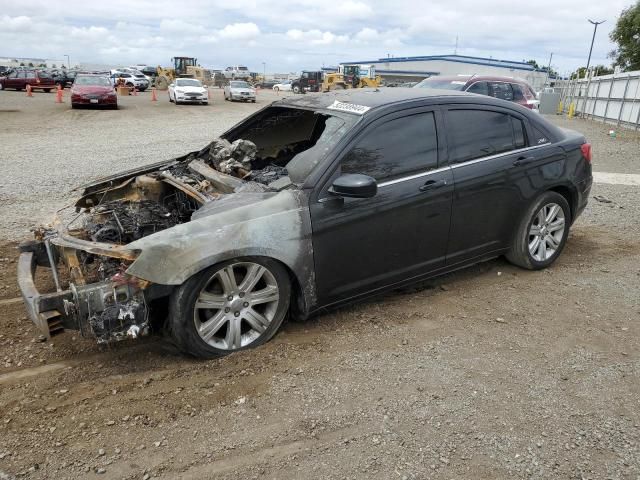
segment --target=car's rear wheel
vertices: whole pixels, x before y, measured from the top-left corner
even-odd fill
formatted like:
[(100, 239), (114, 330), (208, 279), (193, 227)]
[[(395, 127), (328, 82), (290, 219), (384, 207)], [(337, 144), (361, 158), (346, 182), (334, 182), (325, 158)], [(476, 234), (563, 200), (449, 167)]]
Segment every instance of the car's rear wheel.
[(45, 94), (46, 93), (50, 93), (51, 91), (51, 89), (44, 89)]
[(553, 263), (558, 257), (564, 248), (568, 235), (571, 222), (571, 212), (569, 204), (563, 196), (556, 192), (549, 191), (541, 195), (528, 209), (519, 226), (511, 248), (507, 255), (509, 261), (523, 268), (534, 270), (545, 268)]
[(170, 310), (170, 330), (175, 343), (184, 352), (201, 358), (210, 358), (257, 346), (273, 337), (281, 325), (289, 309), (291, 286), (288, 274), (284, 267), (273, 259), (248, 257), (224, 262), (209, 268), (195, 275), (176, 290), (171, 297)]

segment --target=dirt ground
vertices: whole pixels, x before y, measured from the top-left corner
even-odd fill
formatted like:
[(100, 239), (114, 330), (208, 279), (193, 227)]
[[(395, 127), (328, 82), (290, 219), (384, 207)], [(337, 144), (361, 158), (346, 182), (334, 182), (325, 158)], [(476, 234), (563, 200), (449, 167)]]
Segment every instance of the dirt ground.
[[(537, 272), (523, 271), (499, 259), (358, 305), (321, 315), (303, 324), (288, 323), (269, 344), (208, 362), (182, 357), (163, 338), (152, 337), (102, 348), (70, 331), (43, 343), (17, 300), (15, 241), (7, 237), (0, 246), (0, 478), (59, 479), (233, 479), (370, 479), (514, 479), (639, 479), (640, 467), (640, 187), (596, 184), (589, 207), (573, 228), (564, 253), (552, 268)], [(575, 123), (593, 129), (595, 152), (607, 150), (605, 127)], [(618, 163), (627, 166), (630, 152), (640, 159), (637, 137), (630, 136)], [(622, 167), (606, 171), (637, 173)]]

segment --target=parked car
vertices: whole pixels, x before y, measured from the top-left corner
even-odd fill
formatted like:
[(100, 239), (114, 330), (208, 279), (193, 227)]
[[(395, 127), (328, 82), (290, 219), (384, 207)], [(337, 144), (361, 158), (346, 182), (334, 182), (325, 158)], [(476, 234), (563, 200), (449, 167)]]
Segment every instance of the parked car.
[(274, 85), (275, 85), (281, 82), (274, 80), (267, 80), (259, 82), (253, 84), (253, 87), (259, 89), (272, 89)]
[(294, 93), (304, 93), (308, 91), (312, 92), (316, 92), (320, 91), (323, 79), (323, 71), (303, 71), (301, 75), (298, 79), (292, 81), (292, 89)]
[(256, 99), (256, 91), (251, 85), (244, 81), (230, 81), (229, 84), (224, 87), (224, 96), (225, 100), (232, 101), (238, 100), (243, 101), (250, 101), (255, 103)]
[(56, 85), (60, 85), (63, 88), (70, 87), (73, 83), (78, 72), (71, 70), (61, 69), (53, 72), (52, 73), (53, 78)]
[(251, 76), (249, 69), (245, 66), (232, 66), (226, 68), (224, 72), (223, 72), (225, 77), (230, 80), (250, 80)]
[[(221, 355), (262, 344), (274, 336), (288, 314), (298, 319), (505, 254), (514, 265), (533, 270), (549, 267), (562, 253), (571, 225), (587, 205), (592, 182), (591, 149), (582, 134), (556, 127), (536, 113), (508, 102), (486, 96), (422, 89), (354, 89), (317, 95), (313, 100), (293, 95), (259, 110), (200, 150), (169, 160), (123, 172), (88, 184), (73, 208), (81, 214), (70, 230), (65, 221), (35, 230), (35, 241), (22, 244), (17, 277), (29, 316), (45, 336), (70, 328), (106, 342), (139, 335), (164, 326), (182, 352), (201, 357)], [(40, 294), (33, 281), (41, 267), (60, 268), (71, 275), (50, 275), (57, 288)]]
[(71, 101), (71, 107), (76, 108), (80, 106), (107, 106), (113, 109), (118, 109), (117, 96), (114, 90), (109, 77), (104, 75), (78, 74), (75, 79), (70, 91)]
[(30, 85), (32, 89), (39, 89), (45, 92), (49, 92), (56, 87), (53, 77), (47, 71), (32, 69), (15, 69), (6, 76), (4, 77), (0, 77), (0, 90), (6, 89), (25, 90), (27, 85)]
[(278, 83), (274, 85), (273, 85), (272, 89), (277, 92), (280, 91), (291, 91), (292, 89), (292, 82), (290, 81), (283, 81), (285, 82)]
[(536, 94), (532, 87), (523, 80), (509, 77), (493, 76), (462, 76), (436, 76), (428, 78), (415, 85), (414, 88), (433, 88), (464, 91), (493, 97), (517, 103), (527, 108), (534, 110), (538, 110), (539, 104)]
[(177, 78), (169, 85), (168, 90), (169, 101), (173, 102), (177, 105), (181, 103), (195, 103), (208, 104), (208, 89), (204, 87), (200, 81), (196, 79), (186, 78)]
[(138, 75), (128, 72), (122, 72), (118, 71), (111, 74), (110, 78), (113, 86), (117, 87), (119, 79), (123, 79), (124, 85), (130, 88), (135, 88), (139, 91), (143, 92), (149, 87), (149, 83), (143, 74)]

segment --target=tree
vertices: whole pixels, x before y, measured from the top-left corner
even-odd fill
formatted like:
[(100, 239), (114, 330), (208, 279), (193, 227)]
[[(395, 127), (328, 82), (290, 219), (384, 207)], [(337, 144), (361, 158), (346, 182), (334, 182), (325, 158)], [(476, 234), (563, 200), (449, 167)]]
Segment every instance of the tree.
[(618, 20), (614, 29), (610, 34), (610, 39), (617, 44), (617, 48), (609, 53), (609, 57), (614, 60), (614, 66), (619, 66), (625, 71), (640, 70), (640, 0), (637, 0), (635, 5), (623, 10)]
[[(600, 65), (590, 67), (593, 76), (599, 76), (611, 74), (615, 73), (612, 68)], [(578, 79), (586, 77), (586, 67), (579, 67), (576, 71), (571, 74), (570, 79), (574, 79), (578, 78)]]
[(536, 60), (535, 60), (532, 59), (525, 62), (533, 66), (536, 70), (540, 68)]
[(34, 67), (34, 64), (31, 62), (29, 62), (28, 65), (28, 67)]

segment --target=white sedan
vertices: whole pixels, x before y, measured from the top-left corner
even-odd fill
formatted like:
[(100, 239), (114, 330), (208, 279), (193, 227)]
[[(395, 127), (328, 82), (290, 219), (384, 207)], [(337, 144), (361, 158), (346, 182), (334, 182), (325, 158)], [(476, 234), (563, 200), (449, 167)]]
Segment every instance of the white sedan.
[(225, 100), (235, 101), (235, 100), (256, 102), (256, 90), (248, 83), (244, 81), (235, 81), (231, 80), (229, 84), (224, 87), (224, 96)]
[(290, 81), (284, 81), (286, 82), (279, 83), (275, 85), (272, 87), (274, 91), (278, 92), (279, 91), (291, 91), (292, 89), (292, 82)]
[(177, 105), (181, 103), (197, 103), (208, 104), (208, 90), (203, 86), (199, 80), (190, 78), (177, 78), (169, 85), (168, 89), (169, 101), (173, 102)]

